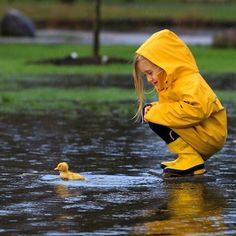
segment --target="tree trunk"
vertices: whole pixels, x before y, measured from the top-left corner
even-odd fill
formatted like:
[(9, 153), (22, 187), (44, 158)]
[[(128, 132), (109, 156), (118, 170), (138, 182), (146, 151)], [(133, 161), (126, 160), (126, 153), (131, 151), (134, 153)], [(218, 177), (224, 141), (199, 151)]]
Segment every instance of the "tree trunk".
[(93, 57), (98, 58), (99, 58), (100, 54), (99, 55), (100, 43), (99, 39), (100, 29), (100, 12), (101, 4), (101, 0), (95, 0), (95, 11), (93, 23)]

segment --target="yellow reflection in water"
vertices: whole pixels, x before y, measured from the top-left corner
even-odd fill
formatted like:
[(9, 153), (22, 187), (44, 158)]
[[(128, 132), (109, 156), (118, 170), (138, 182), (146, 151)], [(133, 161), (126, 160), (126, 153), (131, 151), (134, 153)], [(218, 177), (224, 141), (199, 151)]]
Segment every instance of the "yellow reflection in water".
[(77, 189), (72, 191), (73, 190), (69, 190), (69, 188), (67, 186), (63, 185), (56, 185), (54, 188), (54, 190), (57, 196), (61, 198), (66, 198), (71, 196), (75, 196), (79, 197), (77, 196), (81, 195), (81, 192), (78, 190)]
[[(223, 231), (227, 228), (224, 224), (223, 217), (222, 212), (223, 214), (224, 204), (223, 197), (219, 195), (217, 189), (210, 188), (203, 183), (185, 183), (177, 184), (171, 183), (167, 185), (167, 195), (168, 199), (167, 208), (169, 215), (168, 219), (158, 220), (150, 222), (144, 223), (144, 225), (140, 227), (136, 227), (133, 233), (141, 233), (141, 231), (143, 235), (187, 235), (207, 233), (218, 233)], [(157, 219), (161, 211), (156, 211)], [(153, 215), (153, 210), (149, 213)]]
[(54, 190), (57, 196), (61, 198), (65, 198), (71, 195), (70, 194), (68, 187), (63, 185), (58, 185), (54, 187)]

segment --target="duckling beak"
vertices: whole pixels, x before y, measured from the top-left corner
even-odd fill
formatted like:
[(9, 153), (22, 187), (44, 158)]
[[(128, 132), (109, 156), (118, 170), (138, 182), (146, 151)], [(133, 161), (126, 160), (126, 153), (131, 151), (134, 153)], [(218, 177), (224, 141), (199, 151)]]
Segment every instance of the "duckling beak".
[(58, 167), (57, 167), (55, 168), (54, 169), (54, 170), (58, 170)]

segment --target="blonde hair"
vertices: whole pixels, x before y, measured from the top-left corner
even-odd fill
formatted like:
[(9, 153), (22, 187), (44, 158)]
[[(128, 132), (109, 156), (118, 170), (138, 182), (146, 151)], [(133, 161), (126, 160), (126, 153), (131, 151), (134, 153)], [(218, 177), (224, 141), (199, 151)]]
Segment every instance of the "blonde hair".
[(141, 74), (138, 67), (138, 62), (141, 60), (146, 60), (146, 58), (138, 54), (137, 53), (134, 57), (133, 64), (133, 77), (135, 89), (138, 97), (138, 109), (136, 113), (133, 118), (136, 120), (134, 121), (143, 121), (143, 112), (144, 94), (144, 84), (142, 79)]

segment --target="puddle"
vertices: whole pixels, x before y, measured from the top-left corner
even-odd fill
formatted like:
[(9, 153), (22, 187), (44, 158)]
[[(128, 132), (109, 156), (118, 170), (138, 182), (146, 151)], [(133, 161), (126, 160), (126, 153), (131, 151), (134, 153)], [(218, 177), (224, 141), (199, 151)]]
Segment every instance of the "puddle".
[[(80, 114), (77, 118), (70, 118), (51, 116), (5, 116), (0, 118), (0, 141), (1, 147), (0, 186), (0, 233), (7, 235), (24, 235), (28, 234), (41, 235), (163, 235), (236, 235), (236, 206), (235, 202), (236, 190), (236, 162), (234, 157), (236, 146), (235, 116), (230, 116), (229, 121), (229, 137), (224, 148), (206, 163), (209, 175), (217, 177), (215, 181), (186, 182), (168, 181), (149, 173), (150, 169), (158, 168), (160, 162), (171, 158), (171, 154), (167, 150), (163, 142), (154, 135), (147, 127), (134, 124), (127, 119), (100, 117), (90, 114), (84, 115)], [(56, 164), (62, 161), (67, 161), (70, 165), (72, 171), (77, 171), (86, 177), (86, 181), (65, 181), (60, 179), (58, 173), (53, 170)]]
[(58, 176), (52, 175), (46, 175), (42, 176), (40, 180), (44, 182), (45, 183), (55, 185), (61, 185), (69, 187), (88, 188), (98, 189), (103, 188), (109, 189), (120, 188), (126, 188), (130, 187), (134, 188), (137, 187), (146, 186), (147, 188), (148, 185), (161, 180), (160, 178), (150, 177), (139, 177), (135, 176), (119, 175), (96, 175), (86, 174), (82, 173), (82, 174), (86, 179), (85, 181), (67, 180), (61, 180)]

